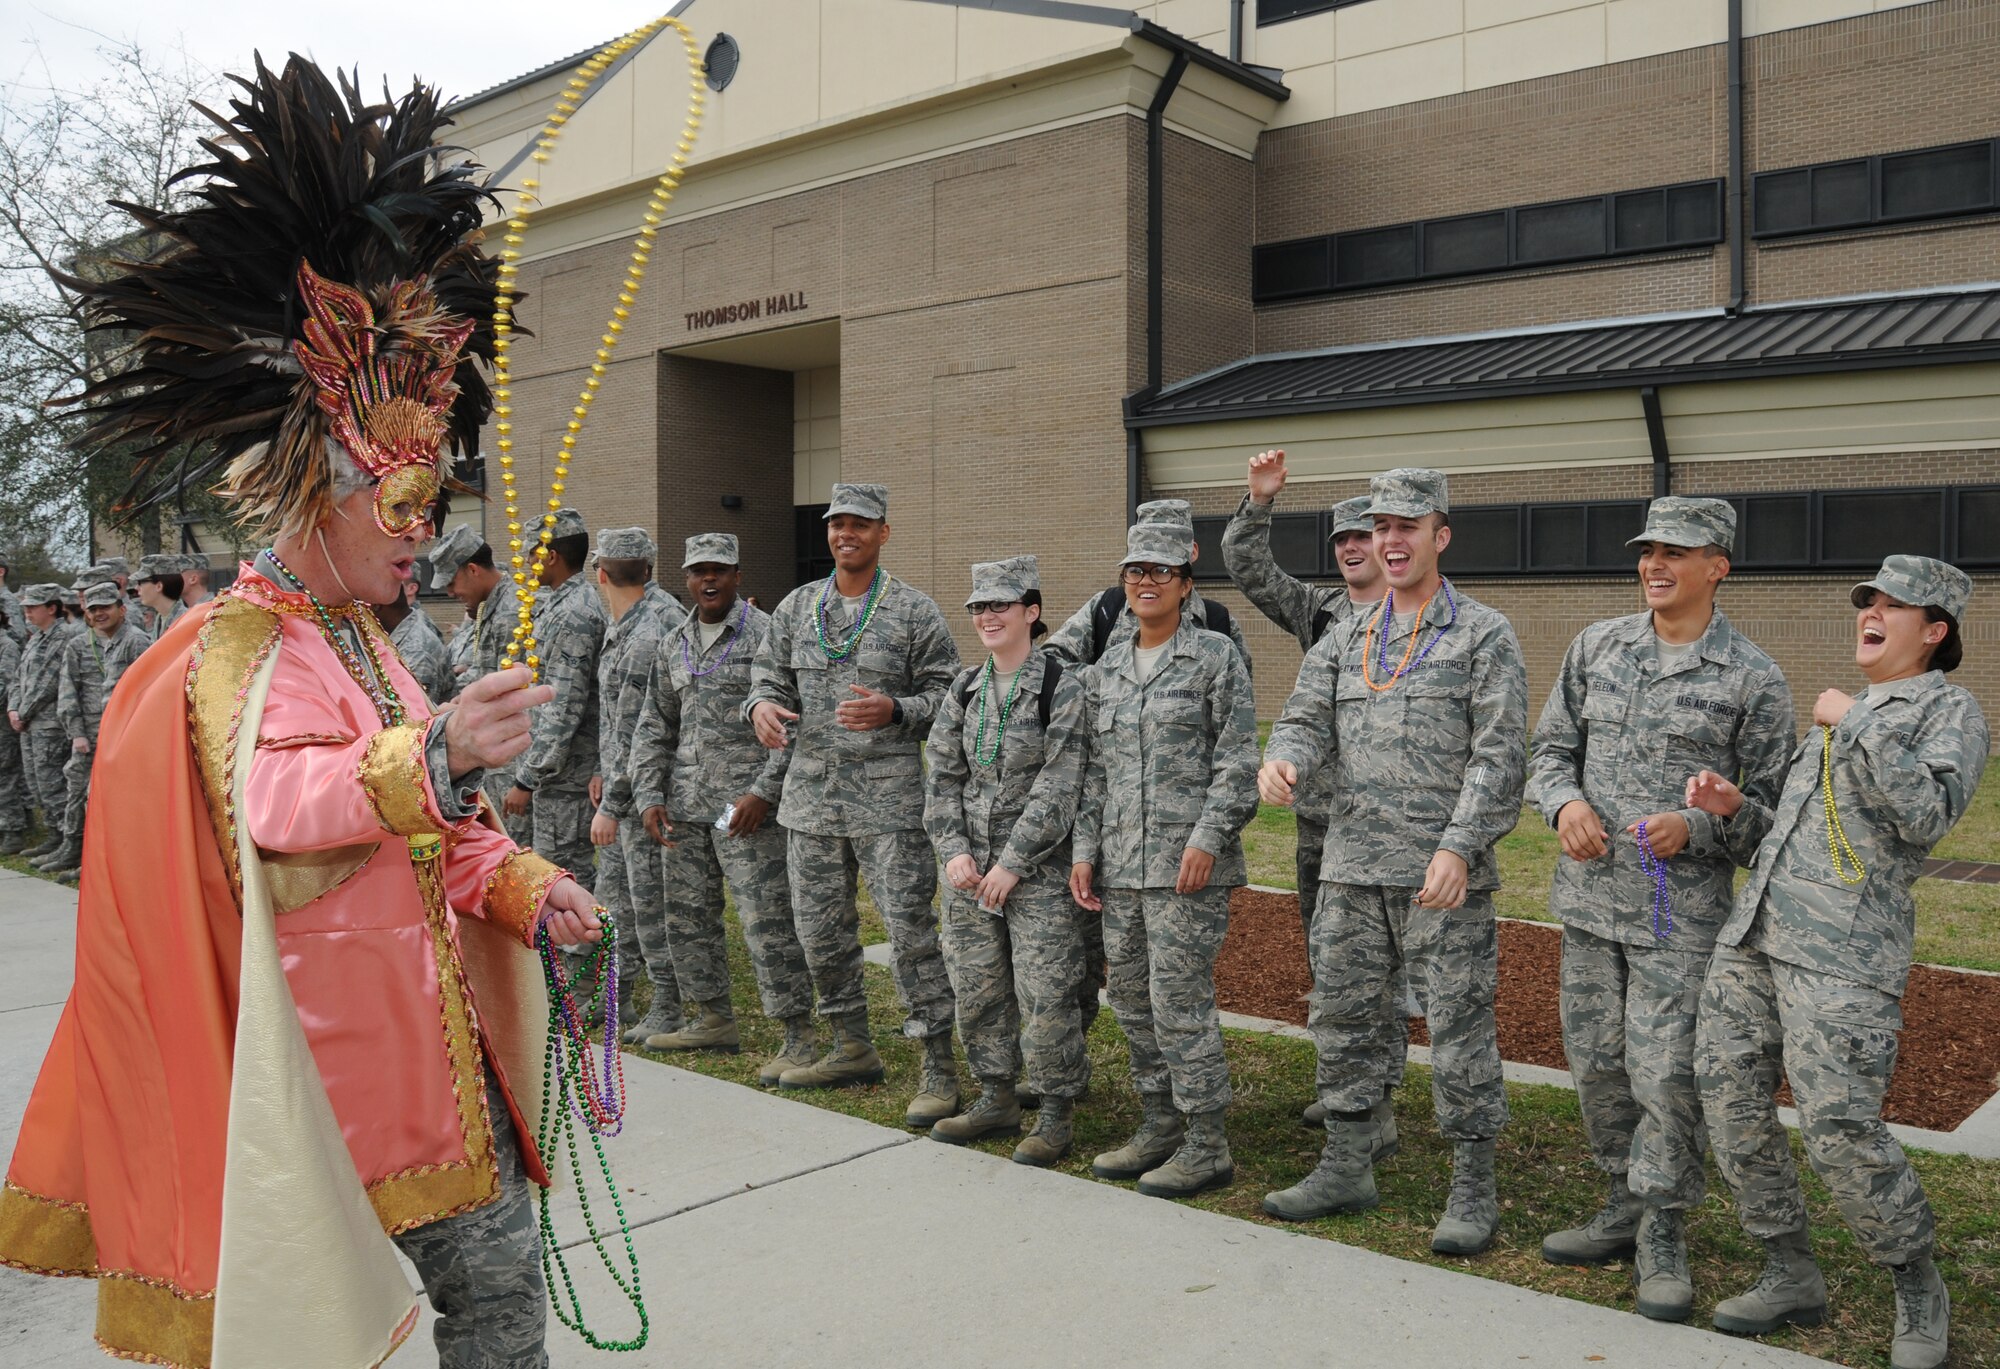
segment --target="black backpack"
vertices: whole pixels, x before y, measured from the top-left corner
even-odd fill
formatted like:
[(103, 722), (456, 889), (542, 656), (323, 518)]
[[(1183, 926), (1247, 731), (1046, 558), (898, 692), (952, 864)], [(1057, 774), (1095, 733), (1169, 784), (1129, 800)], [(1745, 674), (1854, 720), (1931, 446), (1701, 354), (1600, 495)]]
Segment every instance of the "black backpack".
[[(1063, 670), (1063, 662), (1051, 653), (1044, 653), (1044, 677), (1037, 701), (1037, 717), (1042, 728), (1045, 732), (1049, 726), (1055, 692)], [(959, 685), (959, 700), (962, 707), (969, 708), (978, 690), (982, 667), (971, 670)]]
[[(1111, 634), (1126, 603), (1122, 586), (1114, 586), (1102, 592), (1092, 603), (1092, 660), (1101, 659)], [(1224, 605), (1206, 598), (1203, 604), (1206, 628), (1227, 637), (1232, 635), (1232, 617)]]

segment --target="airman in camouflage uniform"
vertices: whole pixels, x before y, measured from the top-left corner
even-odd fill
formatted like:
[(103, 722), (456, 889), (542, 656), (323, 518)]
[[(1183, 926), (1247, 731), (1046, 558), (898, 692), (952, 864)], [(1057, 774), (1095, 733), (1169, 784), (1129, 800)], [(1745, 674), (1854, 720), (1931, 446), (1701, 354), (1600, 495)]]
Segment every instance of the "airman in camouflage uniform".
[[(1215, 998), (1213, 967), (1226, 931), (1230, 893), (1247, 878), (1239, 833), (1255, 812), (1256, 731), (1253, 690), (1241, 657), (1226, 638), (1193, 625), (1182, 611), (1172, 635), (1150, 648), (1137, 630), (1084, 672), (1090, 739), (1084, 792), (1074, 833), (1072, 892), (1081, 906), (1103, 912), (1110, 1003), (1129, 1044), (1132, 1075), (1146, 1112), (1140, 1130), (1124, 1147), (1095, 1157), (1093, 1172), (1104, 1178), (1139, 1179), (1141, 1193), (1181, 1197), (1234, 1179), (1222, 1116), (1232, 1097)], [(1149, 614), (1189, 593), (1193, 540), (1170, 525), (1140, 523), (1131, 529), (1121, 570), (1130, 602)]]
[(711, 532), (686, 539), (683, 566), (695, 610), (665, 636), (654, 651), (631, 747), (629, 791), (617, 790), (615, 802), (643, 816), (644, 827), (627, 845), (664, 853), (665, 930), (681, 998), (702, 1005), (702, 1017), (678, 1032), (661, 1026), (644, 1040), (650, 1050), (734, 1049), (739, 1043), (726, 956), (724, 877), (734, 897), (765, 1014), (785, 1025), (785, 1045), (759, 1069), (759, 1083), (774, 1088), (787, 1070), (812, 1066), (816, 1056), (812, 1020), (812, 981), (793, 917), (785, 831), (770, 815), (781, 799), (791, 751), (761, 747), (743, 712), (755, 661), (770, 631), (770, 617), (739, 596), (739, 550), (735, 535)]
[(555, 699), (535, 710), (532, 742), (516, 764), (505, 806), (517, 815), (524, 810), (532, 815), (533, 850), (590, 886), (594, 863), (589, 828), (595, 807), (589, 796), (591, 780), (599, 774), (597, 668), (608, 624), (601, 599), (582, 572), (587, 550), (571, 564), (558, 547), (587, 545), (587, 534), (578, 511), (565, 507), (555, 517), (552, 547), (541, 573), (549, 592), (537, 609), (534, 626), (541, 663), (541, 680), (555, 689)]
[[(1783, 780), (1794, 737), (1791, 693), (1779, 667), (1733, 627), (1714, 602), (1733, 550), (1736, 510), (1725, 501), (1667, 496), (1653, 501), (1635, 545), (1648, 612), (1594, 624), (1572, 642), (1534, 733), (1527, 796), (1563, 840), (1549, 908), (1564, 923), (1561, 984), (1563, 1040), (1594, 1159), (1611, 1178), (1610, 1200), (1588, 1223), (1547, 1237), (1542, 1255), (1555, 1264), (1598, 1264), (1636, 1255), (1639, 1312), (1655, 1319), (1685, 1321), (1694, 1299), (1682, 1217), (1704, 1197), (1704, 1138), (1694, 1068), (1696, 1009), (1716, 934), (1729, 910), (1735, 868), (1750, 864)], [(1754, 804), (1726, 823), (1685, 804), (1685, 782), (1702, 768), (1737, 777)], [(1666, 879), (1668, 907), (1661, 908), (1636, 835), (1641, 827)]]
[(425, 691), (427, 697), (434, 706), (440, 705), (456, 692), (447, 645), (442, 635), (420, 604), (406, 603), (402, 608), (403, 615), (389, 632), (390, 640), (402, 662)]
[(4, 614), (7, 624), (4, 631), (18, 643), (25, 644), (28, 636), (28, 629), (22, 614), (22, 602), (8, 583), (10, 568), (5, 552), (0, 552), (0, 614)]
[[(1898, 1304), (1891, 1362), (1895, 1369), (1935, 1369), (1948, 1359), (1949, 1297), (1933, 1261), (1936, 1222), (1919, 1179), (1879, 1114), (1895, 1065), (1914, 931), (1912, 888), (1925, 860), (1970, 805), (1988, 760), (1989, 730), (1974, 696), (1944, 678), (1963, 657), (1959, 626), (1973, 585), (1961, 570), (1928, 557), (1890, 556), (1874, 579), (1857, 586), (1857, 663), (1871, 683), (1856, 699), (1834, 689), (1821, 694), (1749, 875), (1721, 932), (1701, 1000), (1696, 1065), (1717, 1166), (1734, 1191), (1744, 1229), (1767, 1245), (1767, 1269), (1751, 1291), (1717, 1305), (1714, 1322), (1720, 1329), (1760, 1334), (1788, 1323), (1815, 1325), (1825, 1317), (1826, 1290), (1810, 1251), (1805, 1204), (1773, 1095), (1781, 1075), (1791, 1082), (1807, 1155), (1869, 1259), (1892, 1270)], [(1757, 801), (1709, 770), (1689, 785), (1693, 802), (1742, 823)]]
[(974, 565), (968, 607), (992, 654), (982, 666), (964, 672), (948, 692), (927, 749), (926, 825), (944, 876), (943, 945), (969, 1066), (983, 1088), (974, 1108), (934, 1125), (932, 1137), (955, 1144), (1019, 1130), (1022, 1104), (1014, 1089), (1025, 1056), (1028, 1088), (1041, 1099), (1037, 1130), (1014, 1154), (1018, 1162), (1047, 1167), (1069, 1153), (1074, 1103), (1088, 1084), (1089, 1068), (1076, 996), (1085, 966), (1076, 905), (1069, 895), (1070, 833), (1080, 796), (1085, 746), (1083, 688), (1075, 672), (1031, 645), (1039, 627), (1040, 585), (1034, 556)]
[(793, 723), (797, 733), (778, 818), (788, 832), (788, 863), (795, 917), (824, 1015), (835, 1023), (840, 1040), (820, 1064), (781, 1075), (779, 1087), (824, 1087), (878, 1081), (883, 1069), (869, 1037), (854, 897), (857, 870), (865, 877), (889, 934), (895, 980), (909, 1014), (903, 1032), (925, 1042), (924, 1084), (905, 1116), (910, 1125), (925, 1128), (958, 1110), (958, 1089), (950, 1042), (954, 1003), (939, 947), (933, 900), (937, 873), (922, 825), (923, 781), (920, 747), (961, 664), (955, 644), (935, 601), (880, 569), (879, 554), (889, 532), (885, 486), (837, 483), (826, 518), (837, 574), (794, 590), (780, 603), (756, 659), (745, 713), (766, 745), (784, 745), (782, 724)]
[(80, 866), (85, 809), (101, 719), (117, 681), (151, 643), (151, 639), (126, 617), (124, 598), (113, 581), (102, 580), (83, 590), (83, 601), (91, 626), (68, 642), (58, 679), (57, 712), (72, 748), (64, 767), (66, 787), (62, 846), (36, 864), (47, 873), (69, 874)]
[[(26, 845), (29, 791), (26, 781), (19, 733), (11, 724), (0, 731), (0, 854), (18, 854)], [(10, 693), (21, 666), (22, 648), (9, 632), (0, 631), (0, 699)], [(19, 616), (18, 602), (14, 611)]]
[(39, 811), (45, 839), (20, 853), (35, 860), (53, 853), (62, 843), (66, 788), (64, 766), (71, 748), (58, 714), (58, 689), (64, 650), (79, 628), (62, 616), (63, 591), (59, 585), (44, 583), (27, 587), (20, 598), (31, 633), (7, 693), (10, 728), (18, 735), (27, 787)]
[[(435, 541), (426, 555), (428, 590), (446, 590), (472, 613), (472, 620), (459, 628), (447, 645), (454, 678), (453, 695), (474, 679), (499, 669), (517, 621), (517, 602), (511, 580), (494, 566), (492, 551), (470, 526), (457, 525)], [(525, 847), (532, 842), (532, 821), (529, 815), (506, 815), (504, 801), (512, 785), (512, 766), (488, 770), (481, 786), (497, 816), (501, 818), (509, 836)]]
[[(137, 571), (132, 580), (134, 592), (147, 617), (146, 629), (153, 640), (158, 641), (187, 611), (179, 600), (181, 558), (177, 555), (149, 553), (141, 557)], [(151, 590), (147, 588), (149, 583), (156, 587)]]
[[(643, 833), (630, 806), (630, 746), (641, 712), (648, 676), (663, 639), (687, 616), (682, 606), (652, 578), (657, 547), (642, 527), (600, 530), (594, 578), (610, 619), (598, 665), (599, 725), (599, 774), (590, 836), (597, 851), (596, 897), (615, 915), (623, 1001), (620, 1006), (628, 1044), (680, 1026), (683, 1009), (664, 923), (663, 891), (657, 850), (650, 841), (634, 844)], [(652, 1004), (642, 1021), (631, 996), (643, 972), (652, 984)]]
[[(1287, 480), (1284, 451), (1274, 450), (1251, 458), (1248, 490), (1225, 531), (1221, 549), (1232, 581), (1261, 612), (1296, 638), (1306, 652), (1339, 623), (1380, 601), (1386, 582), (1372, 546), (1373, 519), (1368, 515), (1369, 496), (1356, 496), (1333, 505), (1331, 537), (1343, 583), (1338, 586), (1305, 584), (1281, 570), (1271, 552), (1270, 537), (1275, 499)], [(1310, 947), (1312, 919), (1318, 903), (1319, 873), (1333, 796), (1330, 769), (1324, 769), (1296, 799), (1296, 888), (1306, 943)], [(1405, 976), (1401, 969), (1392, 978), (1383, 1007), (1381, 1039), (1390, 1092), (1402, 1086), (1408, 1051), (1408, 1016), (1421, 1014), (1411, 1003)], [(1398, 1144), (1392, 1107), (1377, 1109), (1385, 1130), (1376, 1159), (1392, 1155)], [(1301, 1124), (1317, 1131), (1324, 1127), (1325, 1108), (1316, 1100), (1302, 1111)]]
[(1448, 541), (1448, 485), (1442, 472), (1401, 468), (1371, 481), (1371, 514), (1391, 588), (1382, 609), (1341, 623), (1307, 654), (1287, 708), (1272, 732), (1259, 785), (1270, 802), (1290, 802), (1323, 764), (1334, 769), (1334, 798), (1312, 938), (1314, 985), (1310, 1022), (1318, 1051), (1320, 1100), (1327, 1106), (1327, 1143), (1319, 1165), (1299, 1186), (1266, 1197), (1265, 1211), (1291, 1220), (1366, 1209), (1378, 1203), (1371, 1161), (1382, 1128), (1374, 1112), (1385, 1096), (1380, 1030), (1382, 996), (1396, 967), (1407, 964), (1426, 1006), (1431, 1037), (1435, 1112), (1441, 1132), (1455, 1143), (1454, 1184), (1431, 1244), (1439, 1253), (1475, 1254), (1489, 1247), (1498, 1227), (1493, 1140), (1508, 1117), (1494, 1012), (1498, 960), (1491, 891), (1499, 885), (1493, 846), (1517, 823), (1524, 779), (1527, 687), (1520, 646), (1506, 618), (1439, 578), (1436, 559)]

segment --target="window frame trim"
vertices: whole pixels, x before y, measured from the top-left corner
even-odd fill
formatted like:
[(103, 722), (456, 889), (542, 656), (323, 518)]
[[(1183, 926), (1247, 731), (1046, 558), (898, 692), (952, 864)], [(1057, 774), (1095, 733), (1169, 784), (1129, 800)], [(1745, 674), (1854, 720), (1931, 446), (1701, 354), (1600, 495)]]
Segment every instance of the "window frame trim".
[[(1751, 172), (1749, 191), (1750, 223), (1748, 237), (1753, 241), (1777, 241), (1813, 235), (1845, 233), (1881, 226), (1935, 222), (2000, 213), (2000, 135), (1838, 159)], [(1888, 160), (1972, 148), (1984, 144), (1987, 153), (1989, 196), (1985, 204), (1967, 208), (1921, 213), (1889, 213), (1883, 201), (1883, 163)], [(1820, 171), (1865, 163), (1869, 180), (1867, 217), (1828, 224), (1811, 223), (1804, 227), (1768, 228), (1760, 224), (1757, 209), (1759, 189), (1768, 178), (1801, 173), (1807, 174), (1807, 208), (1811, 212), (1814, 179)]]

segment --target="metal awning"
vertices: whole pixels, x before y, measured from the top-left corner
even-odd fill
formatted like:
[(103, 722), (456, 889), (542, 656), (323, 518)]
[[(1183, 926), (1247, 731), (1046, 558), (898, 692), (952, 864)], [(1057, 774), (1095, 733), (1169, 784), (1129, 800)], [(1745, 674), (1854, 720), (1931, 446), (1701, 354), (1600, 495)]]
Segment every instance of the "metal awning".
[(1130, 406), (1127, 427), (1142, 428), (1227, 419), (1709, 381), (2000, 360), (2000, 283), (1969, 289), (1770, 307), (1731, 316), (1718, 311), (1693, 316), (1562, 326), (1450, 339), (1426, 339), (1245, 359), (1175, 384)]

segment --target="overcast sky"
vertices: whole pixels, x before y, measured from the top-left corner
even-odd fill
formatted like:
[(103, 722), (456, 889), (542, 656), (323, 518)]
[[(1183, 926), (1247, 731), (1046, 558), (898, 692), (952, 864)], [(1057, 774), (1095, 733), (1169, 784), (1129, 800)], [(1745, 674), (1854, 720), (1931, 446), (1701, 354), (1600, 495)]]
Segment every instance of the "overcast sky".
[(195, 62), (217, 73), (248, 70), (253, 50), (275, 66), (287, 51), (300, 50), (328, 67), (361, 67), (364, 90), (377, 87), (384, 76), (399, 90), (417, 75), (452, 97), (467, 95), (610, 39), (666, 11), (666, 0), (531, 3), (527, 0), (335, 0), (288, 4), (256, 0), (0, 0), (0, 84), (39, 88), (50, 80), (69, 91), (85, 88), (105, 70), (94, 50), (111, 41), (135, 40), (148, 51), (165, 51), (182, 42)]

